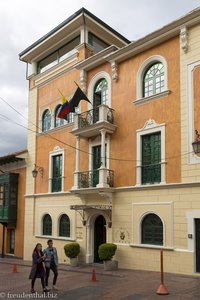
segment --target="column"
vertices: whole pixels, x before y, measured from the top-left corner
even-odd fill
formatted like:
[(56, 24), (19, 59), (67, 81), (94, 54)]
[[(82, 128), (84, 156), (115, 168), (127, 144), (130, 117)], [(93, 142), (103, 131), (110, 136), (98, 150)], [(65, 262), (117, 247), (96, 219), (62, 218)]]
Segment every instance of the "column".
[(101, 134), (101, 159), (102, 165), (101, 163), (101, 168), (105, 168), (106, 165), (105, 160), (105, 154), (106, 156), (105, 151), (105, 138), (106, 132), (103, 128), (103, 130), (100, 130)]
[(79, 152), (80, 146), (80, 137), (78, 136), (76, 136), (76, 161), (75, 165), (74, 180), (74, 186), (71, 188), (75, 190), (79, 188), (78, 181), (78, 174), (80, 170), (80, 150)]

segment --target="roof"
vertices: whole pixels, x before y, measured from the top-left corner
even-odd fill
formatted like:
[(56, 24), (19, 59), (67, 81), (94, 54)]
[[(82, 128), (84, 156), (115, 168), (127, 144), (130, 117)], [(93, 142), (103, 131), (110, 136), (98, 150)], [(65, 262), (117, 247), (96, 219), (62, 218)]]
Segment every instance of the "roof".
[[(52, 30), (42, 37), (35, 42), (24, 50), (19, 54), (20, 59), (22, 59), (22, 57), (34, 48), (52, 36), (57, 32), (67, 25), (72, 21), (76, 19), (77, 17), (82, 15), (83, 17), (88, 16), (96, 22), (121, 40), (126, 44), (128, 44), (131, 42), (130, 41), (118, 32), (111, 27), (105, 23), (100, 19), (86, 9), (85, 8), (81, 8), (76, 12), (60, 24)], [(85, 22), (85, 20), (82, 21)]]
[(6, 164), (15, 162), (24, 160), (24, 157), (22, 157), (23, 155), (24, 154), (28, 152), (27, 150), (23, 150), (18, 152), (7, 154), (9, 155), (1, 156), (0, 159), (0, 164), (1, 166)]

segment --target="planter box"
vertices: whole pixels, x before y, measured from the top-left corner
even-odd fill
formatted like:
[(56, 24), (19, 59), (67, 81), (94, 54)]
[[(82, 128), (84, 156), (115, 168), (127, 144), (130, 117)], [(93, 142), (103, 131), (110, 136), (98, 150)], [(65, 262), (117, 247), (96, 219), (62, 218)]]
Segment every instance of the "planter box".
[(74, 267), (78, 266), (78, 261), (77, 257), (75, 258), (70, 258), (70, 264), (73, 268)]
[(108, 271), (111, 270), (117, 270), (118, 268), (118, 261), (114, 260), (107, 260), (109, 261), (104, 261), (104, 270)]

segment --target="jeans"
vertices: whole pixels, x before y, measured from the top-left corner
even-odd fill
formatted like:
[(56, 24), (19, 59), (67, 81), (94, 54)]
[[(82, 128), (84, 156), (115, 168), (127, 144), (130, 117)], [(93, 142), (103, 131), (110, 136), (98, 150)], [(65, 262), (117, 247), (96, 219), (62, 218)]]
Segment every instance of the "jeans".
[(47, 266), (46, 269), (46, 277), (45, 282), (46, 280), (46, 286), (48, 286), (48, 281), (50, 272), (50, 268), (53, 272), (54, 274), (53, 282), (53, 285), (56, 285), (56, 283), (58, 275), (57, 266), (55, 264), (51, 264), (49, 269)]

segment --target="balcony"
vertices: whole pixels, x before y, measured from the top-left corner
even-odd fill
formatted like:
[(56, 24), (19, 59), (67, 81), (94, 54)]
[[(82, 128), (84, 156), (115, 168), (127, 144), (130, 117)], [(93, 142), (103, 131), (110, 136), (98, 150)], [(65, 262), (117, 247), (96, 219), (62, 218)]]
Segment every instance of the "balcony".
[(0, 209), (0, 223), (7, 223), (5, 224), (9, 223), (9, 225), (15, 226), (16, 224), (17, 209), (16, 205), (15, 207), (10, 207), (12, 206), (7, 207), (1, 206)]
[(98, 169), (89, 171), (79, 172), (75, 172), (75, 186), (71, 189), (74, 190), (85, 189), (104, 188), (113, 188), (114, 186), (114, 172), (115, 171), (104, 168), (100, 168)]
[(76, 114), (74, 117), (74, 128), (72, 132), (75, 136), (80, 135), (82, 137), (87, 138), (98, 135), (100, 130), (104, 129), (105, 131), (109, 133), (113, 133), (116, 129), (116, 125), (114, 125), (114, 110), (110, 108), (106, 105), (102, 104), (96, 108), (92, 109), (81, 114)]
[(2, 173), (4, 174), (0, 174), (0, 223), (15, 227), (17, 220), (17, 215), (18, 195), (18, 174), (12, 173)]

